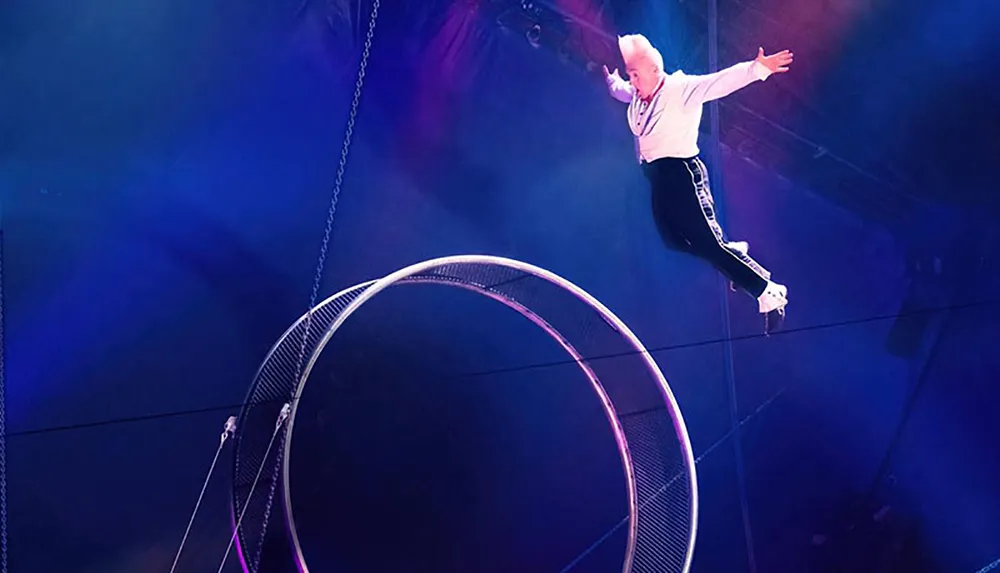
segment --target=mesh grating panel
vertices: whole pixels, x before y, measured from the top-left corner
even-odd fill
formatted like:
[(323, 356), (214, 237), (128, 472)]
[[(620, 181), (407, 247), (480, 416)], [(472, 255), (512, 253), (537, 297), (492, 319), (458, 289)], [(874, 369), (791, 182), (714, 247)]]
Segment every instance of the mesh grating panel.
[(694, 497), (687, 462), (690, 446), (679, 430), (681, 419), (665, 400), (657, 377), (658, 373), (651, 370), (644, 353), (631, 342), (601, 313), (583, 300), (567, 292), (564, 286), (530, 273), (499, 266), (474, 263), (445, 265), (415, 276), (413, 280), (424, 280), (433, 277), (464, 285), (474, 285), (527, 307), (546, 321), (571, 345), (576, 348), (596, 375), (614, 407), (632, 458), (638, 508), (635, 555), (631, 570), (635, 573), (683, 571), (688, 558), (688, 542), (694, 527), (692, 512)]
[(693, 502), (686, 464), (682, 452), (662, 447), (676, 439), (673, 421), (663, 408), (624, 416), (622, 420), (636, 470), (635, 474), (638, 499), (638, 540), (632, 571), (636, 573), (659, 571), (682, 571), (689, 538), (690, 509)]
[[(473, 290), (505, 303), (536, 323), (564, 345), (568, 352), (567, 362), (576, 362), (595, 379), (595, 389), (606, 397), (608, 413), (623, 453), (623, 465), (635, 494), (629, 525), (635, 537), (633, 550), (623, 568), (634, 573), (688, 571), (696, 526), (697, 504), (693, 458), (681, 416), (658, 369), (638, 341), (616, 317), (568, 281), (525, 263), (488, 256), (459, 256), (420, 263), (375, 282), (364, 283), (328, 299), (314, 310), (314, 321), (305, 352), (310, 356), (322, 353), (321, 338), (367, 299), (388, 287), (417, 283), (433, 283)], [(299, 354), (303, 324), (301, 320), (277, 344), (260, 369), (243, 412), (235, 462), (234, 506), (238, 511), (246, 502), (247, 490), (258, 468), (283, 400), (295, 390), (294, 374)], [(263, 507), (257, 499), (266, 488), (258, 487), (239, 533), (243, 551), (247, 551), (247, 540), (256, 543)], [(301, 554), (293, 522), (290, 533), (295, 552)], [(264, 463), (273, 464), (274, 451)], [(302, 562), (299, 570), (309, 571)]]
[[(279, 413), (284, 403), (289, 400), (297, 384), (295, 377), (306, 327), (306, 317), (302, 316), (279, 340), (261, 366), (254, 380), (240, 417), (234, 448), (233, 495), (234, 517), (245, 511), (242, 524), (238, 532), (238, 540), (245, 557), (251, 555), (260, 542), (260, 525), (263, 521), (272, 470), (277, 452), (282, 445), (279, 436), (265, 460), (264, 456), (271, 440)], [(369, 282), (352, 287), (329, 298), (314, 309), (303, 361), (307, 362), (320, 340), (343, 310), (373, 283)], [(251, 486), (263, 463), (263, 469), (251, 499)]]

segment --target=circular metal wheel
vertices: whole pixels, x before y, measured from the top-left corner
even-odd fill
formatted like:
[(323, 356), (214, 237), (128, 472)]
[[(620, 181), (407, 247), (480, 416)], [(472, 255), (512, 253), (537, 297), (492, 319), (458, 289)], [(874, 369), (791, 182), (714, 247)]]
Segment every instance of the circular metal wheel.
[[(312, 320), (305, 337), (308, 313), (299, 319), (272, 348), (257, 373), (240, 416), (234, 453), (233, 516), (246, 513), (237, 531), (238, 550), (245, 570), (251, 571), (254, 555), (259, 553), (270, 484), (259, 485), (250, 496), (250, 485), (260, 469), (265, 482), (275, 464), (274, 454), (266, 455), (278, 414), (285, 400), (292, 405), (281, 445), (281, 490), (274, 502), (283, 510), (292, 555), (299, 572), (310, 571), (299, 537), (292, 502), (295, 493), (290, 474), (291, 445), (295, 435), (295, 423), (301, 397), (315, 363), (341, 327), (361, 306), (387, 289), (416, 284), (429, 284), (465, 289), (497, 301), (528, 319), (555, 341), (582, 372), (599, 399), (618, 448), (627, 491), (627, 537), (622, 573), (668, 572), (686, 573), (690, 567), (697, 530), (698, 498), (694, 459), (683, 417), (667, 381), (648, 352), (628, 327), (599, 301), (569, 281), (542, 268), (512, 259), (480, 255), (459, 255), (416, 263), (378, 280), (361, 283), (333, 295), (312, 309)], [(304, 360), (300, 376), (295, 376), (301, 356)]]

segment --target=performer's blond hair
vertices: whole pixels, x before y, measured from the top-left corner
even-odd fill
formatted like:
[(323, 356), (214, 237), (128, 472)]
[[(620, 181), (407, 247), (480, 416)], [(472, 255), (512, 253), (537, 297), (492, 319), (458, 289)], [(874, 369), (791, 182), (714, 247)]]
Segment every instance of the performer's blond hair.
[(626, 68), (640, 67), (644, 65), (649, 65), (653, 67), (656, 72), (664, 72), (664, 66), (663, 58), (660, 52), (651, 44), (647, 38), (640, 34), (631, 34), (623, 36), (619, 36), (618, 39), (619, 48), (623, 58)]

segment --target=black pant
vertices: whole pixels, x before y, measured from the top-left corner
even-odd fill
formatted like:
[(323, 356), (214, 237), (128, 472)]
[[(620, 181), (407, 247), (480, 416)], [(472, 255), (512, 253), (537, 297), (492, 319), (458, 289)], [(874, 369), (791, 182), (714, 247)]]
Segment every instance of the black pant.
[(724, 233), (716, 219), (714, 201), (709, 188), (707, 170), (699, 157), (685, 159), (677, 158), (664, 158), (643, 164), (644, 172), (651, 185), (653, 214), (660, 236), (668, 247), (690, 253), (710, 262), (738, 286), (756, 298), (764, 292), (771, 274), (750, 257), (728, 246)]

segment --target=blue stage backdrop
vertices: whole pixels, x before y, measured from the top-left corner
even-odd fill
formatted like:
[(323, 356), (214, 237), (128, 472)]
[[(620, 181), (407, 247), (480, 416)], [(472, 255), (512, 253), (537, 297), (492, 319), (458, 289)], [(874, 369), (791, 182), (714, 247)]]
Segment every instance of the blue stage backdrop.
[[(788, 123), (846, 155), (854, 148), (900, 159), (922, 208), (897, 224), (879, 223), (725, 145), (715, 166), (725, 175), (718, 192), (728, 228), (791, 290), (786, 332), (764, 339), (755, 301), (727, 286), (704, 262), (663, 249), (651, 219), (649, 190), (636, 162), (623, 106), (606, 95), (600, 76), (497, 24), (496, 2), (383, 2), (320, 293), (324, 296), (427, 258), (480, 252), (520, 259), (554, 271), (588, 290), (633, 328), (666, 374), (686, 417), (698, 463), (701, 511), (693, 572), (717, 572), (756, 571), (814, 571), (867, 550), (843, 530), (889, 507), (885, 532), (920, 546), (944, 571), (972, 571), (1000, 555), (999, 449), (995, 438), (1000, 310), (986, 302), (997, 293), (996, 185), (972, 159), (997, 157), (997, 140), (951, 135), (956, 124), (984, 130), (976, 95), (988, 92), (997, 39), (974, 0), (907, 2), (907, 19), (884, 7), (823, 20), (814, 33), (760, 38), (742, 47), (744, 60), (796, 37), (805, 45), (792, 73), (751, 86), (729, 99), (771, 115), (769, 95), (784, 93)], [(370, 9), (369, 2), (97, 1), (85, 3), (16, 2), (0, 10), (0, 66), (8, 87), (0, 98), (0, 187), (3, 193), (11, 571), (168, 571), (227, 415), (237, 413), (256, 368), (277, 338), (306, 308)], [(606, 423), (578, 371), (562, 365), (463, 379), (452, 375), (544, 363), (560, 352), (516, 316), (461, 292), (397, 291), (364, 314), (320, 364), (305, 409), (314, 427), (295, 462), (310, 510), (302, 514), (325, 571), (559, 571), (624, 517), (624, 484)], [(641, 30), (662, 47), (669, 66), (705, 71), (704, 23), (678, 2), (623, 3), (600, 14), (608, 35)], [(179, 571), (215, 571), (228, 540), (229, 451), (212, 482)], [(728, 300), (752, 553), (748, 549), (732, 431), (722, 298)], [(760, 0), (741, 22), (750, 36), (808, 20), (787, 2)], [(620, 566), (624, 537), (613, 534), (572, 571), (607, 572)], [(595, 15), (597, 2), (562, 2), (562, 9)], [(790, 105), (781, 84), (795, 85), (802, 99)], [(806, 107), (822, 109), (826, 120), (810, 122)]]

